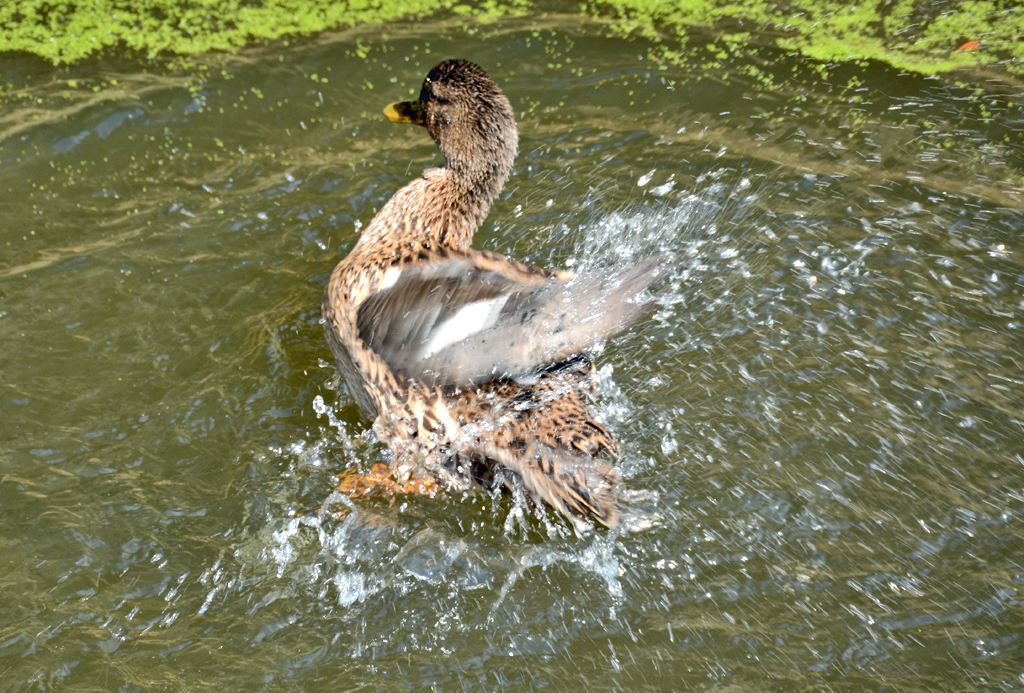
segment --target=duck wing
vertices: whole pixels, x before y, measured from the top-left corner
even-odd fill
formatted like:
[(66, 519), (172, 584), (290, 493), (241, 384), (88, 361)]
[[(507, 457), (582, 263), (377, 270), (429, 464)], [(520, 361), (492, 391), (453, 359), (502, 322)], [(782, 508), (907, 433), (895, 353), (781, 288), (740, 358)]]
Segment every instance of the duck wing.
[(441, 386), (467, 386), (497, 379), (519, 377), (574, 354), (612, 334), (650, 310), (654, 303), (635, 296), (672, 270), (672, 264), (665, 257), (651, 257), (632, 265), (587, 273), (563, 282), (553, 275), (489, 253), (470, 253), (458, 256), (449, 255), (388, 270), (384, 289), (365, 299), (357, 309), (358, 336), (386, 362), (396, 374)]

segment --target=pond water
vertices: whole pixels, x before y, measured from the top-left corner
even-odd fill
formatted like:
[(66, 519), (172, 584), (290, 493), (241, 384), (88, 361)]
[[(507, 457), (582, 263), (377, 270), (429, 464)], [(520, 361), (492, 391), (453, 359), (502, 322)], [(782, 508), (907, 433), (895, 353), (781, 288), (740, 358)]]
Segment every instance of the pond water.
[[(200, 80), (113, 58), (58, 70), (27, 58), (3, 57), (9, 84), (0, 113), (0, 442), (0, 677), (6, 690), (88, 689), (577, 690), (1006, 690), (1024, 687), (1024, 98), (995, 74), (961, 85), (869, 64), (819, 65), (753, 47), (742, 60), (708, 51), (679, 64), (661, 59), (645, 40), (609, 36), (599, 27), (549, 17), (453, 29), (442, 22), (410, 23), (266, 47), (210, 61)], [(453, 55), (477, 61), (500, 83), (520, 117), (521, 147), (512, 178), (474, 244), (548, 267), (600, 266), (666, 252), (678, 262), (654, 317), (594, 351), (599, 373), (597, 411), (625, 448), (620, 467), (636, 506), (660, 518), (645, 531), (576, 530), (553, 513), (480, 494), (351, 499), (333, 491), (342, 470), (368, 470), (385, 452), (340, 384), (321, 330), (319, 300), (328, 275), (385, 199), (441, 156), (422, 130), (389, 124), (379, 113), (387, 103), (409, 97), (432, 65)]]

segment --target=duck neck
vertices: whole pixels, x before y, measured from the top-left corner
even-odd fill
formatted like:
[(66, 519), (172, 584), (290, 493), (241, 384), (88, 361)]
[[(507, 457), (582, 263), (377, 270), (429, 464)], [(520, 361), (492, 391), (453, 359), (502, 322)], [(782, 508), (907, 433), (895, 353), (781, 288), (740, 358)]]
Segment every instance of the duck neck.
[(458, 187), (461, 193), (482, 207), (484, 216), (492, 203), (502, 190), (510, 175), (516, 151), (517, 142), (513, 140), (511, 144), (501, 143), (506, 146), (484, 148), (470, 155), (462, 153), (456, 156), (446, 156), (446, 169), (451, 178), (452, 183)]
[(518, 146), (518, 136), (511, 107), (499, 93), (498, 108), (470, 127), (446, 131), (443, 136), (432, 129), (431, 135), (445, 156), (445, 167), (428, 169), (422, 179), (412, 182), (397, 193), (376, 216), (361, 236), (359, 246), (369, 247), (396, 240), (405, 252), (417, 252), (421, 247), (462, 251), (469, 249), (474, 234), (487, 216), (493, 203), (509, 178)]
[(423, 198), (429, 201), (430, 209), (424, 209), (424, 216), (432, 221), (421, 226), (423, 237), (418, 240), (424, 247), (447, 248), (463, 251), (470, 246), (474, 233), (487, 217), (492, 203), (500, 193), (509, 177), (515, 153), (515, 141), (506, 151), (493, 151), (466, 156), (464, 152), (447, 158), (446, 166), (427, 173), (428, 185), (434, 189)]

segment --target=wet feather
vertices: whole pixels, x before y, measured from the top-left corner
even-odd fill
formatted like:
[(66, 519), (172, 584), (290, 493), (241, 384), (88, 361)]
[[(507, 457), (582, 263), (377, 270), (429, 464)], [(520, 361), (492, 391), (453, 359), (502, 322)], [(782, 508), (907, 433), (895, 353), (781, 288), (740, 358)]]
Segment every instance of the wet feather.
[(351, 394), (366, 412), (376, 417), (374, 428), (395, 452), (391, 471), (399, 479), (436, 479), (458, 489), (499, 480), (575, 520), (586, 516), (612, 527), (624, 516), (616, 498), (620, 474), (598, 455), (604, 450), (617, 457), (617, 443), (591, 413), (592, 365), (582, 352), (650, 311), (654, 303), (643, 291), (672, 269), (667, 258), (653, 257), (629, 266), (573, 277), (568, 273), (535, 268), (494, 253), (469, 249), (472, 237), (508, 177), (519, 142), (511, 105), (495, 84), (476, 64), (448, 59), (428, 73), (417, 101), (393, 105), (384, 112), (390, 119), (424, 126), (443, 152), (447, 162), (401, 188), (370, 222), (350, 254), (336, 267), (324, 292), (323, 309), (326, 336)]

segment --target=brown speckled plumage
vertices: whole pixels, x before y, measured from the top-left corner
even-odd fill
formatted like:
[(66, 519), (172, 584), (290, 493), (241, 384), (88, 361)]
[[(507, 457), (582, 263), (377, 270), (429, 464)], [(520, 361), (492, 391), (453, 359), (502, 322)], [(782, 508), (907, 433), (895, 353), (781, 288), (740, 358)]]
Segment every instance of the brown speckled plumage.
[(426, 76), (418, 101), (388, 107), (389, 119), (423, 125), (446, 156), (446, 166), (429, 170), (399, 190), (374, 217), (349, 255), (334, 270), (324, 293), (323, 310), (327, 339), (351, 394), (366, 412), (377, 417), (373, 428), (395, 453), (392, 471), (398, 479), (433, 478), (457, 489), (498, 479), (572, 518), (583, 515), (615, 527), (621, 518), (615, 495), (620, 475), (597, 455), (603, 449), (618, 457), (615, 439), (589, 412), (592, 364), (578, 352), (647, 311), (649, 303), (628, 300), (664, 274), (669, 265), (658, 257), (620, 270), (573, 279), (571, 274), (537, 269), (492, 253), (470, 249), (471, 239), (509, 176), (518, 142), (512, 107), (501, 91), (479, 67), (461, 60), (446, 60)]

